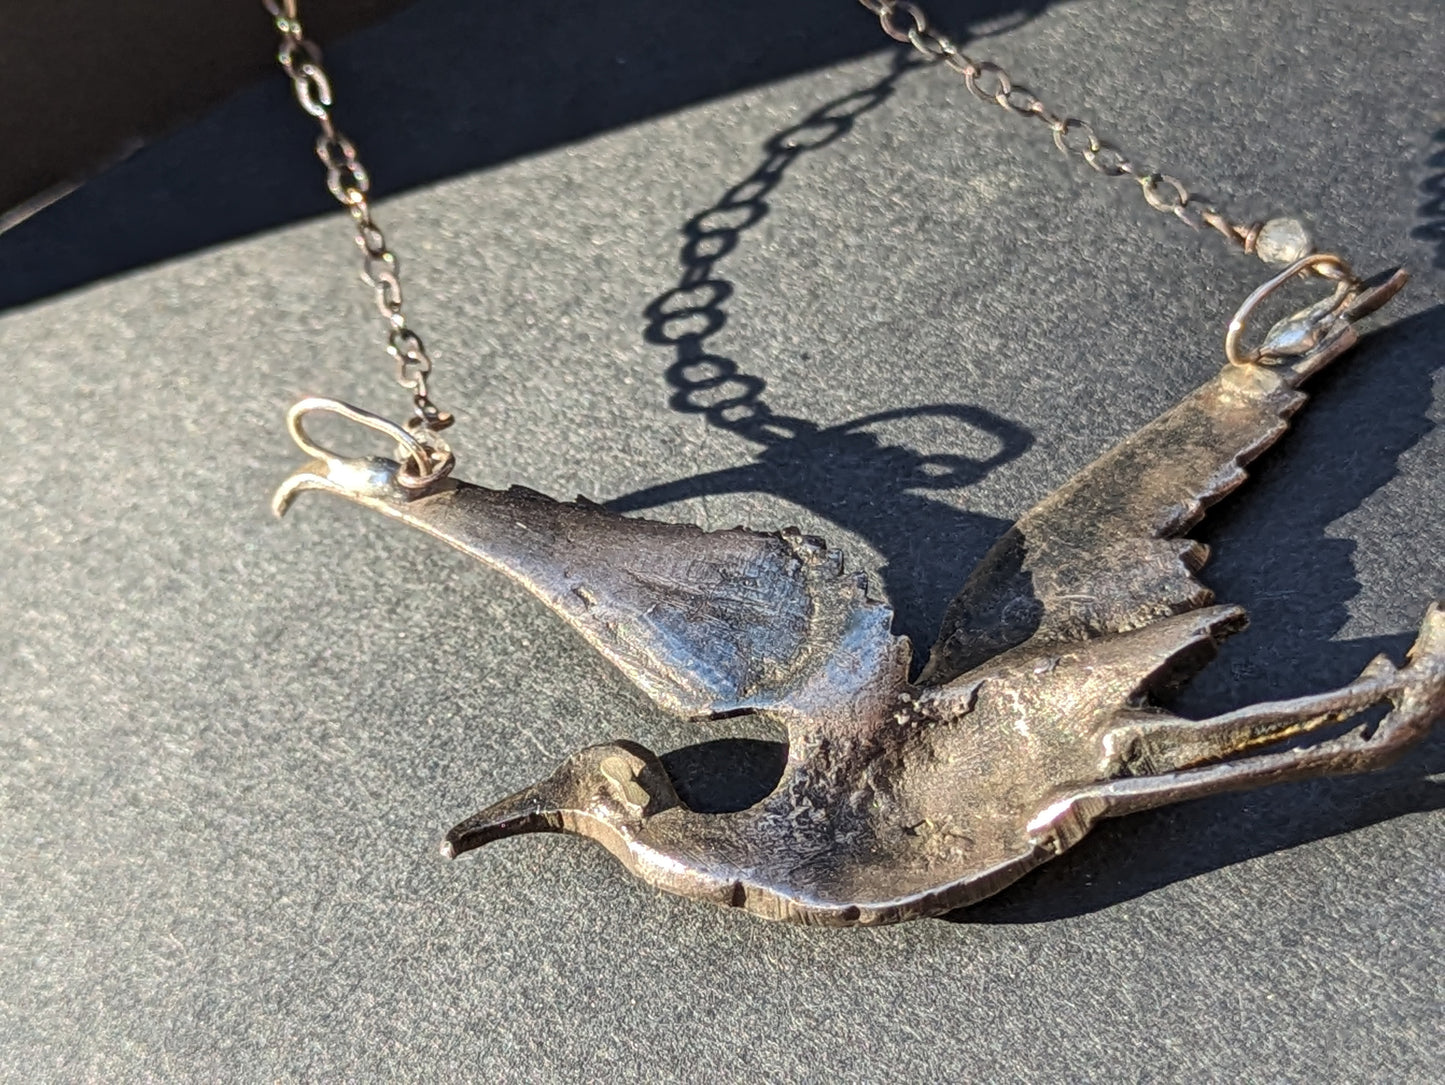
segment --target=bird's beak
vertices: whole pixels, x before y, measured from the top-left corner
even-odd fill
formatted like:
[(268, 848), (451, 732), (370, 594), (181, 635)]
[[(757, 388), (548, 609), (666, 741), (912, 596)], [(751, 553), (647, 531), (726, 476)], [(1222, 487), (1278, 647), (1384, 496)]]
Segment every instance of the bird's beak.
[(440, 847), (441, 854), (449, 859), (498, 839), (530, 832), (563, 832), (562, 816), (554, 804), (546, 800), (539, 787), (533, 785), (488, 807), (453, 827), (446, 835)]

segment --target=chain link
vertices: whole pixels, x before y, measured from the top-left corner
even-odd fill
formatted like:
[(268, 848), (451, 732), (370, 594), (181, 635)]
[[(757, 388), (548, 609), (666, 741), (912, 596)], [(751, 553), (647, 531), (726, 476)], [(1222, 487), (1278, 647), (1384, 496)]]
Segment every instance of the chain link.
[(1107, 177), (1128, 177), (1139, 185), (1145, 202), (1158, 212), (1171, 214), (1194, 229), (1211, 228), (1236, 249), (1252, 253), (1263, 224), (1234, 222), (1208, 200), (1191, 192), (1179, 179), (1135, 163), (1117, 147), (1101, 139), (1088, 122), (1053, 112), (1045, 103), (1025, 87), (1016, 83), (1001, 66), (986, 60), (976, 60), (966, 55), (948, 35), (932, 27), (924, 10), (908, 0), (859, 0), (863, 7), (877, 16), (884, 32), (898, 42), (909, 44), (927, 59), (941, 62), (963, 78), (968, 90), (980, 100), (993, 103), (1014, 114), (1043, 123), (1050, 129), (1059, 151), (1082, 159), (1091, 169)]
[(332, 87), (317, 44), (306, 38), (297, 13), (297, 0), (261, 0), (282, 39), (276, 59), (292, 83), (297, 102), (305, 112), (316, 119), (319, 129), (314, 151), (326, 170), (326, 184), (333, 197), (347, 209), (355, 226), (354, 239), (362, 255), (361, 279), (374, 290), (376, 306), (387, 327), (386, 350), (395, 362), (395, 381), (411, 394), (412, 416), (405, 424), (427, 456), (425, 461), (412, 451), (416, 475), (425, 476), (450, 452), (438, 433), (454, 422), (452, 414), (442, 411), (431, 398), (428, 380), (434, 364), (419, 334), (409, 326), (404, 310), (399, 258), (391, 249), (384, 233), (373, 217), (369, 200), (370, 176), (358, 158), (356, 146), (336, 127), (332, 115)]

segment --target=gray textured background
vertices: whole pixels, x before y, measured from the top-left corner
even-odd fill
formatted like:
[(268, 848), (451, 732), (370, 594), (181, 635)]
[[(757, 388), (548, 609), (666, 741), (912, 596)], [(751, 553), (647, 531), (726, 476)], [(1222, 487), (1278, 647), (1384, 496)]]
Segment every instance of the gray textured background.
[[(297, 461), (280, 421), (295, 396), (318, 391), (389, 409), (395, 401), (343, 223), (334, 215), (193, 253), (176, 226), (171, 260), (0, 316), (7, 389), (1, 474), (0, 1067), (9, 1077), (375, 1078), (933, 1080), (1439, 1080), (1445, 747), (1437, 737), (1389, 773), (1194, 803), (1109, 824), (1066, 857), (955, 921), (846, 932), (786, 928), (657, 894), (577, 839), (528, 836), (445, 865), (433, 845), (453, 820), (547, 771), (574, 747), (619, 735), (673, 751), (713, 737), (659, 715), (524, 593), (399, 527), (314, 497), (279, 525), (265, 511), (269, 490)], [(466, 478), (610, 500), (659, 486), (660, 513), (713, 526), (798, 524), (841, 545), (899, 604), (901, 627), (925, 643), (949, 595), (1003, 524), (1216, 368), (1223, 323), (1262, 269), (1150, 212), (1132, 192), (1059, 158), (1042, 132), (977, 103), (944, 72), (914, 70), (835, 142), (799, 157), (717, 271), (734, 290), (708, 349), (762, 380), (773, 411), (830, 428), (882, 411), (946, 405), (863, 427), (766, 447), (669, 405), (669, 349), (645, 341), (646, 308), (678, 282), (681, 226), (758, 166), (764, 141), (826, 102), (877, 83), (891, 68), (885, 51), (751, 87), (743, 59), (734, 93), (398, 195), (378, 212), (405, 259), (414, 321), (434, 348)], [(1245, 214), (1300, 211), (1363, 269), (1406, 261), (1417, 279), (1356, 354), (1321, 381), (1296, 430), (1200, 534), (1217, 550), (1205, 579), (1255, 620), (1183, 699), (1191, 712), (1339, 684), (1379, 651), (1402, 652), (1428, 595), (1445, 594), (1445, 448), (1440, 435), (1445, 247), (1441, 8), (1431, 0), (1314, 5), (1103, 1), (1043, 7), (979, 46), (1047, 97)], [(204, 176), (211, 120), (161, 143), (0, 241), (0, 261), (127, 243), (115, 209), (148, 178)], [(425, 35), (464, 38), (464, 5), (427, 2), (331, 51), (357, 78)], [(280, 91), (257, 89), (222, 110), (274, 135), (276, 158), (309, 183), (304, 136)], [(967, 486), (933, 489), (914, 455), (993, 451), (1002, 433), (1017, 453)], [(681, 753), (673, 764), (703, 790), (757, 743)], [(734, 720), (740, 738), (775, 738)]]

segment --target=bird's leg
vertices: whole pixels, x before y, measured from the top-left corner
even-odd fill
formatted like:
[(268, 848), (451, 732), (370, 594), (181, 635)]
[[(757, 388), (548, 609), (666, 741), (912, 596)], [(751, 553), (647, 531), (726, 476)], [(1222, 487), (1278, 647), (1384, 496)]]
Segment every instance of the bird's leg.
[[(1156, 771), (1150, 775), (1123, 776), (1064, 793), (1047, 805), (1030, 823), (1030, 831), (1041, 844), (1061, 850), (1075, 842), (1095, 820), (1218, 793), (1326, 775), (1356, 773), (1384, 767), (1428, 733), (1433, 723), (1445, 716), (1445, 604), (1436, 601), (1428, 608), (1419, 636), (1400, 669), (1378, 656), (1355, 683), (1330, 693), (1258, 705), (1204, 721), (1158, 720), (1126, 725), (1120, 730), (1149, 738), (1151, 757), (1174, 765), (1179, 771)], [(1317, 744), (1223, 761), (1231, 754), (1341, 720), (1384, 700), (1392, 707), (1372, 733), (1366, 725)]]
[(1105, 772), (1109, 775), (1145, 776), (1156, 775), (1220, 761), (1234, 755), (1339, 723), (1386, 699), (1397, 688), (1399, 672), (1382, 656), (1373, 660), (1357, 680), (1341, 689), (1284, 700), (1259, 703), (1200, 721), (1167, 714), (1141, 713), (1110, 729), (1103, 738)]
[(1103, 739), (1106, 761), (1112, 774), (1155, 775), (1219, 761), (1230, 756), (1348, 720), (1365, 709), (1388, 700), (1398, 705), (1411, 694), (1439, 704), (1435, 712), (1445, 711), (1445, 610), (1439, 602), (1430, 605), (1405, 667), (1397, 669), (1383, 654), (1370, 662), (1356, 681), (1334, 691), (1248, 706), (1204, 720), (1191, 720), (1169, 715), (1141, 716), (1108, 730)]

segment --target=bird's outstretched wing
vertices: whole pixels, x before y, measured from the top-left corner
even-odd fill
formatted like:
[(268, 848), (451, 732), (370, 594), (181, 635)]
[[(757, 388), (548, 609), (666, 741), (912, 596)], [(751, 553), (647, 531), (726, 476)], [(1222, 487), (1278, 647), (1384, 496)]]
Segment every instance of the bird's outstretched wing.
[(411, 496), (395, 484), (396, 464), (386, 460), (357, 461), (317, 460), (293, 476), (278, 495), (278, 512), (300, 488), (335, 492), (434, 535), (520, 582), (563, 618), (664, 708), (689, 717), (717, 717), (755, 709), (806, 717), (845, 715), (847, 707), (884, 689), (890, 698), (907, 675), (909, 645), (890, 633), (891, 608), (868, 597), (864, 576), (844, 572), (840, 553), (793, 529), (767, 535), (739, 528), (708, 533), (694, 526), (626, 517), (584, 500), (564, 504), (522, 487), (500, 492), (448, 479), (421, 496)]
[(1285, 433), (1289, 418), (1307, 399), (1297, 386), (1354, 341), (1350, 334), (1286, 365), (1229, 364), (1218, 376), (1108, 452), (1022, 517), (984, 557), (946, 612), (939, 638), (920, 680), (926, 684), (942, 684), (1018, 644), (1075, 641), (1135, 629), (1157, 619), (1211, 604), (1214, 594), (1194, 576), (1208, 556), (1207, 548), (1182, 536), (1202, 518), (1205, 509), (1239, 486), (1246, 478), (1244, 467)]

